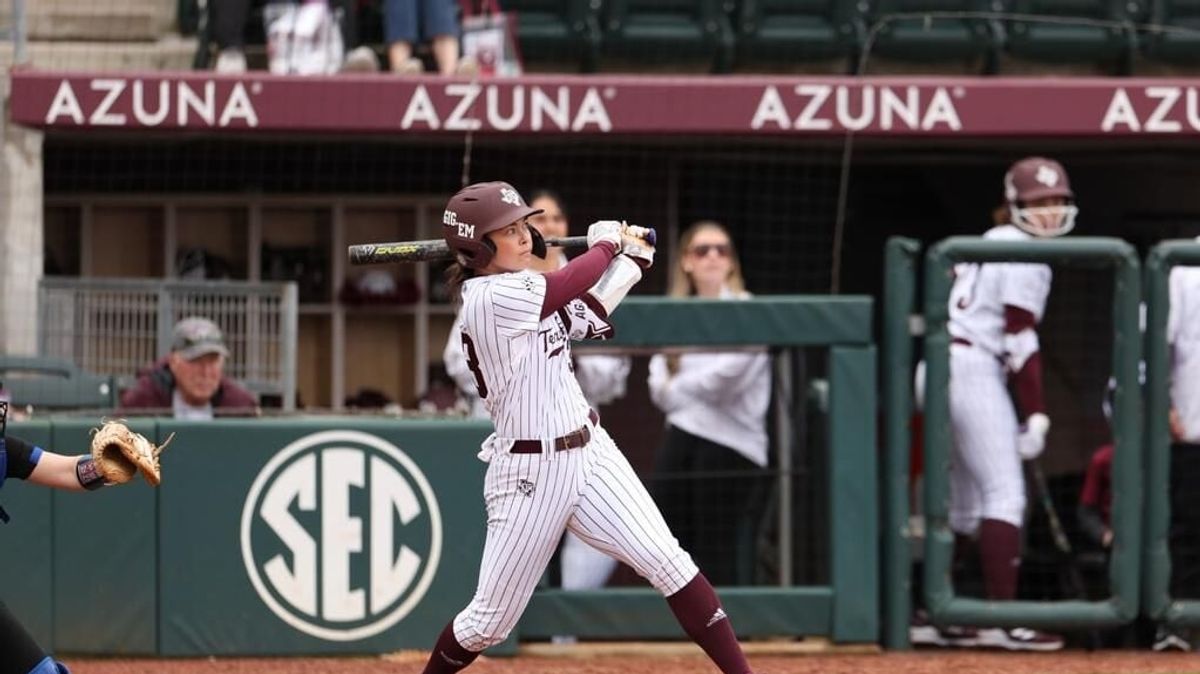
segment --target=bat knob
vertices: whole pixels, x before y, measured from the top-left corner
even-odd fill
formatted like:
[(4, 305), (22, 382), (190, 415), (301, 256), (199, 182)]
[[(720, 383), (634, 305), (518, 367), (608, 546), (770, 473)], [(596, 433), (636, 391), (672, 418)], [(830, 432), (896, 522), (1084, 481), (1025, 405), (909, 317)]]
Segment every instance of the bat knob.
[(653, 228), (630, 225), (627, 228), (627, 233), (632, 236), (639, 238), (647, 242), (652, 247), (656, 246), (656, 230)]

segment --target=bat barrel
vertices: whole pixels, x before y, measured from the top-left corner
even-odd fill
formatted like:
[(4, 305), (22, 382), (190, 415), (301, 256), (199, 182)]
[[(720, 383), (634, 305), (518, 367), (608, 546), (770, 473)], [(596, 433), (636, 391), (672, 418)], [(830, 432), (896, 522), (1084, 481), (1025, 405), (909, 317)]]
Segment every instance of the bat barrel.
[[(360, 244), (348, 246), (349, 263), (356, 266), (404, 262), (410, 263), (453, 260), (454, 256), (445, 241), (440, 239), (414, 241)], [(574, 236), (573, 237), (553, 238), (546, 241), (548, 246), (562, 247), (568, 250), (581, 250), (587, 248), (587, 236)], [(655, 245), (655, 230), (651, 228), (631, 227), (631, 233), (645, 239), (650, 245)]]
[(396, 262), (417, 262), (452, 259), (451, 251), (443, 240), (430, 240), (353, 245), (348, 247), (349, 260), (352, 265), (366, 265)]

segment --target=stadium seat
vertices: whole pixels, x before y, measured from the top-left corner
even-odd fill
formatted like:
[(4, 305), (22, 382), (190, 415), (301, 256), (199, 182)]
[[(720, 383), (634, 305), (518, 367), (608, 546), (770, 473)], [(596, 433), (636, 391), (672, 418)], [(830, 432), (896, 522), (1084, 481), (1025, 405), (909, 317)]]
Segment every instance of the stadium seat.
[[(1106, 64), (1116, 73), (1127, 73), (1131, 67), (1131, 60), (1137, 45), (1136, 34), (1129, 17), (1137, 12), (1136, 3), (1128, 0), (1013, 0), (1011, 11), (1018, 14), (1030, 14), (1055, 19), (1050, 22), (1009, 20), (1007, 47), (1009, 55), (1020, 59), (1048, 63), (1087, 64)], [(1116, 26), (1085, 25), (1061, 21), (1075, 18), (1118, 22)]]
[(1200, 64), (1200, 0), (1153, 0), (1149, 9), (1149, 23), (1174, 28), (1188, 29), (1196, 32), (1192, 33), (1174, 32), (1148, 32), (1143, 35), (1143, 48), (1146, 56), (1154, 60), (1172, 64), (1189, 65)]
[(863, 16), (867, 0), (742, 0), (738, 11), (737, 40), (737, 61), (740, 68), (743, 64), (767, 62), (783, 65), (792, 62), (855, 58), (865, 35)]
[(984, 60), (984, 70), (993, 70), (1003, 39), (1003, 33), (999, 22), (985, 18), (921, 17), (889, 20), (889, 16), (900, 14), (964, 12), (985, 12), (993, 9), (987, 0), (877, 0), (871, 14), (871, 27), (878, 24), (879, 28), (872, 46), (871, 54), (897, 60), (923, 62)]
[(732, 26), (720, 0), (605, 0), (602, 53), (605, 60), (633, 61), (643, 67), (655, 67), (665, 64), (697, 63), (714, 72), (728, 72), (732, 62), (734, 39)]
[(100, 408), (111, 409), (117, 406), (117, 387), (112, 375), (98, 375), (86, 372), (69, 362), (53, 358), (10, 356), (0, 356), (0, 376), (14, 406), (32, 405), (36, 409), (91, 409)]
[(564, 66), (590, 72), (595, 69), (600, 43), (598, 11), (600, 0), (505, 0), (503, 6), (506, 11), (515, 12), (520, 53), (526, 63), (545, 63), (561, 71)]

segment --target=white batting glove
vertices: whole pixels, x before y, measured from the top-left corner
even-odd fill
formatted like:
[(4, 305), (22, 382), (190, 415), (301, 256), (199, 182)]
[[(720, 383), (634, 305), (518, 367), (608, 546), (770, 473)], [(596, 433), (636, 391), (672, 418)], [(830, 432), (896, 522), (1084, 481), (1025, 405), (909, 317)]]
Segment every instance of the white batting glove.
[(630, 258), (644, 270), (649, 269), (653, 264), (655, 249), (643, 240), (630, 236), (624, 236), (620, 252)]
[(1033, 413), (1021, 427), (1017, 442), (1018, 452), (1023, 461), (1035, 459), (1044, 451), (1046, 436), (1050, 428), (1050, 419), (1043, 413)]
[(598, 243), (602, 241), (607, 241), (611, 243), (618, 252), (622, 247), (622, 239), (623, 223), (616, 221), (599, 221), (590, 225), (587, 235), (587, 244), (589, 249), (593, 247)]

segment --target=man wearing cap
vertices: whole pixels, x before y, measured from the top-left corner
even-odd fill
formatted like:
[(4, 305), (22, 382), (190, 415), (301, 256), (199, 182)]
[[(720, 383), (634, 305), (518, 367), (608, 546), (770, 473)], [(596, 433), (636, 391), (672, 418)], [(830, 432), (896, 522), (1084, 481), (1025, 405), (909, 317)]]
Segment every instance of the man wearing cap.
[(254, 395), (223, 374), (224, 364), (229, 355), (220, 328), (210, 320), (200, 317), (190, 317), (179, 321), (174, 328), (171, 352), (141, 373), (135, 385), (122, 395), (120, 408), (122, 412), (172, 409), (175, 419), (208, 420), (221, 413), (256, 414), (258, 405)]

